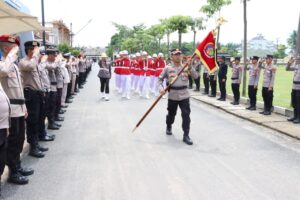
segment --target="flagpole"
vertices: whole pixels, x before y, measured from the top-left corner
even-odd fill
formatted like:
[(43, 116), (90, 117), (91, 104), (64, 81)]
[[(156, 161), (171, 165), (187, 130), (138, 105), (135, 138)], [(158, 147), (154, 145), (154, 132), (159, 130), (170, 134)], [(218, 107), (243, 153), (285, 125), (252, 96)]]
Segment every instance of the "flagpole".
[[(188, 60), (181, 70), (180, 70), (176, 76), (168, 86), (164, 89), (164, 93), (161, 93), (150, 107), (142, 117), (136, 125), (132, 132), (133, 133), (140, 125), (152, 110), (156, 105), (162, 97), (168, 90), (169, 92), (170, 87), (173, 85), (180, 75), (184, 70), (189, 65), (191, 61), (196, 55), (196, 50)], [(220, 27), (226, 20), (224, 18), (220, 17), (217, 21), (217, 25), (215, 29), (213, 29), (213, 34), (215, 33), (219, 26)]]
[(195, 51), (192, 56), (191, 56), (183, 67), (178, 73), (170, 84), (164, 89), (164, 93), (161, 93), (157, 98), (155, 101), (146, 112), (139, 121), (136, 125), (132, 132), (132, 133), (137, 129), (147, 116), (149, 114), (159, 101), (166, 92), (169, 91), (170, 87), (173, 85), (180, 75), (185, 69), (185, 68), (189, 66), (191, 61), (196, 55)]

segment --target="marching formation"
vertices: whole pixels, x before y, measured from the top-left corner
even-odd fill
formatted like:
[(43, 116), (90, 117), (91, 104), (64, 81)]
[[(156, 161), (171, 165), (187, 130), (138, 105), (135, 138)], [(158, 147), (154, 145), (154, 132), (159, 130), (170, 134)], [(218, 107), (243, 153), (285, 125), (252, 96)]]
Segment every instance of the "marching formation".
[(55, 135), (48, 133), (46, 129), (46, 124), (50, 130), (57, 130), (63, 125), (59, 123), (65, 120), (62, 115), (67, 111), (62, 108), (67, 108), (68, 105), (83, 86), (90, 71), (93, 63), (83, 55), (75, 57), (68, 53), (62, 55), (57, 49), (49, 47), (44, 52), (40, 52), (39, 48), (40, 44), (36, 41), (26, 41), (24, 45), (26, 56), (19, 61), (18, 57), (20, 42), (15, 36), (9, 35), (0, 35), (0, 47), (3, 54), (0, 63), (0, 163), (0, 175), (2, 175), (6, 164), (9, 169), (9, 175), (8, 182), (16, 184), (27, 184), (29, 180), (27, 176), (32, 175), (35, 171), (30, 168), (26, 168), (22, 166), (20, 157), (26, 137), (27, 141), (30, 145), (29, 155), (36, 158), (43, 158), (48, 148), (42, 146), (38, 141), (44, 141), (46, 142), (55, 140)]
[(162, 53), (155, 54), (151, 57), (145, 50), (139, 53), (128, 55), (128, 51), (124, 50), (119, 53), (113, 63), (114, 66), (115, 80), (116, 87), (123, 98), (131, 99), (132, 93), (137, 93), (141, 97), (148, 99), (150, 98), (150, 94), (157, 96), (159, 95), (158, 78), (161, 73), (166, 66), (166, 62)]

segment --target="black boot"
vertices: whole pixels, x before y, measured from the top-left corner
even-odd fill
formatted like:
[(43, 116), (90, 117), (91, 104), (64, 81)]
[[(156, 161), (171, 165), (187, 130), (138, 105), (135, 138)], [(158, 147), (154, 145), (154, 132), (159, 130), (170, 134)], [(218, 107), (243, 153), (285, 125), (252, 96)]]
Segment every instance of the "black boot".
[(287, 121), (289, 121), (293, 122), (296, 118), (297, 114), (297, 110), (295, 108), (293, 112), (293, 117), (287, 119)]
[(49, 148), (41, 146), (38, 144), (37, 146), (38, 150), (42, 151), (40, 152), (45, 152), (49, 150)]
[(18, 170), (17, 167), (12, 167), (14, 168), (9, 168), (10, 170), (9, 179), (8, 177), (8, 182), (15, 184), (21, 185), (28, 184), (29, 181), (28, 178), (22, 175), (21, 174)]
[(32, 145), (30, 149), (29, 155), (36, 158), (42, 158), (46, 155), (41, 151), (40, 151), (36, 145)]
[(188, 145), (193, 145), (193, 142), (188, 135), (184, 135), (183, 138), (183, 142), (187, 144)]
[(34, 174), (34, 170), (31, 168), (23, 168), (20, 164), (18, 167), (18, 172), (23, 176), (29, 176)]
[(57, 130), (60, 128), (57, 126), (53, 123), (52, 123), (48, 125), (48, 129), (53, 130)]
[(172, 135), (172, 127), (167, 127), (166, 130), (166, 134), (168, 135)]

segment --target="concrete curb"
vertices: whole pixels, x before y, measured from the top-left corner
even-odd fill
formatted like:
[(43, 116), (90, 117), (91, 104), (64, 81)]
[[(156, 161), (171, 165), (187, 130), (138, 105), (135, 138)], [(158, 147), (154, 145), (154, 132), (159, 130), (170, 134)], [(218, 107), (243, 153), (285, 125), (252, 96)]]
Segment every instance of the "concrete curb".
[[(279, 115), (273, 116), (281, 119), (277, 123), (275, 119), (275, 121), (261, 121), (257, 118), (255, 117), (251, 118), (248, 116), (244, 116), (238, 112), (237, 111), (228, 109), (228, 107), (218, 105), (219, 102), (215, 99), (215, 103), (205, 99), (205, 95), (201, 95), (198, 93), (191, 93), (191, 98), (211, 106), (219, 109), (225, 112), (233, 115), (240, 118), (268, 128), (274, 130), (278, 132), (297, 139), (300, 139), (300, 126), (291, 123), (286, 121), (286, 116), (289, 116), (293, 112), (289, 110), (284, 108), (279, 107), (275, 107), (273, 112)], [(242, 105), (242, 106), (246, 106), (248, 104), (248, 100), (245, 98), (239, 102), (243, 104)], [(227, 95), (227, 99), (232, 99), (233, 95)], [(280, 123), (286, 123), (289, 127), (282, 126)], [(256, 107), (260, 108), (263, 108), (262, 103), (260, 103), (261, 105)], [(248, 114), (252, 113), (250, 110)], [(244, 110), (245, 112), (248, 110)], [(290, 129), (295, 129), (293, 130)]]

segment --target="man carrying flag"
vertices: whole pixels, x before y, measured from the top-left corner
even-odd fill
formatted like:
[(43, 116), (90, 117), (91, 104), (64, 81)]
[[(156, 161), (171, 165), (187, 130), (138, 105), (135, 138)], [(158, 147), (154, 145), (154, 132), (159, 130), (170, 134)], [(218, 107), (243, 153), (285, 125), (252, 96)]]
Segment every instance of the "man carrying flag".
[(199, 75), (191, 65), (179, 75), (178, 79), (173, 83), (173, 81), (173, 80), (183, 66), (182, 65), (182, 55), (180, 49), (172, 49), (171, 54), (172, 64), (166, 67), (163, 71), (158, 78), (158, 82), (160, 86), (160, 93), (164, 95), (165, 91), (163, 85), (164, 78), (165, 80), (166, 78), (170, 85), (172, 82), (173, 84), (170, 88), (168, 96), (168, 108), (167, 106), (168, 113), (166, 117), (166, 122), (167, 126), (166, 133), (168, 135), (172, 135), (172, 125), (174, 122), (178, 106), (180, 107), (182, 114), (182, 128), (184, 133), (183, 140), (186, 144), (191, 145), (193, 144), (192, 140), (189, 138), (190, 124), (190, 108), (188, 87), (189, 81), (188, 76), (189, 72), (195, 80)]

